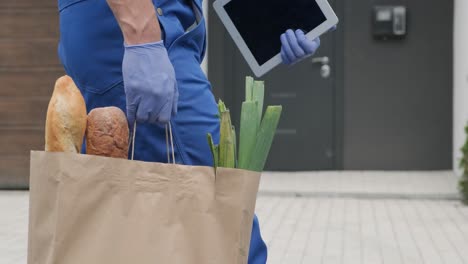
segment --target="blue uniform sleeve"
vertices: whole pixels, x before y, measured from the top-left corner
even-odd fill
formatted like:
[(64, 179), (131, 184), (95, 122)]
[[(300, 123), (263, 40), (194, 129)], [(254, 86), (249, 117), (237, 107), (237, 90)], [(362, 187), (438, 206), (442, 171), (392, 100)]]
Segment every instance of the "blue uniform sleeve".
[(249, 253), (248, 264), (265, 264), (267, 260), (267, 248), (261, 236), (259, 225), (259, 223), (256, 215), (254, 215), (253, 226), (252, 230), (250, 248)]

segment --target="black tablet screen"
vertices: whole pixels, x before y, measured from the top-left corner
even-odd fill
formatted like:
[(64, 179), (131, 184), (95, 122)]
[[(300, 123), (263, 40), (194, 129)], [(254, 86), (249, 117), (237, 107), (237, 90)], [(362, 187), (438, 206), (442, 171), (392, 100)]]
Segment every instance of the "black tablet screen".
[(310, 31), (326, 21), (326, 17), (321, 10), (315, 0), (233, 0), (225, 5), (225, 10), (256, 59), (259, 64), (262, 65), (280, 52), (281, 47), (280, 36), (288, 29), (301, 29), (306, 32)]

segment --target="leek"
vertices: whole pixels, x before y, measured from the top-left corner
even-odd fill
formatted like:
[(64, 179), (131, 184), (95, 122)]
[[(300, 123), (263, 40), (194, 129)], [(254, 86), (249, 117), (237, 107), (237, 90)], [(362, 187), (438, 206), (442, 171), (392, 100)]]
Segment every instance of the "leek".
[(274, 138), (281, 114), (282, 110), (282, 106), (268, 106), (266, 110), (265, 115), (262, 121), (261, 125), (257, 134), (255, 145), (251, 154), (249, 158), (249, 164), (247, 168), (249, 170), (261, 172), (263, 169), (267, 160), (270, 149)]
[(282, 110), (282, 106), (268, 106), (263, 117), (264, 95), (265, 91), (264, 82), (256, 81), (251, 77), (246, 77), (245, 100), (242, 104), (240, 125), (239, 142), (236, 139), (236, 131), (231, 122), (230, 113), (223, 101), (219, 100), (218, 107), (220, 122), (220, 140), (219, 145), (215, 145), (211, 133), (207, 137), (209, 146), (212, 154), (215, 167), (237, 168), (261, 172), (263, 169), (267, 160), (280, 118)]
[(257, 112), (258, 106), (257, 108), (258, 103), (253, 101), (247, 101), (242, 104), (240, 127), (239, 149), (238, 162), (238, 167), (242, 169), (249, 169), (248, 164), (250, 156), (254, 147), (257, 135), (259, 121)]

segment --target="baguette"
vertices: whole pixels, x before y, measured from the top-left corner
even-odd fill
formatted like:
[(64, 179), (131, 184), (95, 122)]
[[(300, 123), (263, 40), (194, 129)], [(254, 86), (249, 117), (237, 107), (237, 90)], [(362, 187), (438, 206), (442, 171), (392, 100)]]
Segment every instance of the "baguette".
[(45, 135), (45, 150), (51, 152), (67, 152), (80, 153), (86, 128), (87, 116), (85, 101), (82, 95), (72, 79), (68, 76), (63, 76), (57, 80), (55, 86), (48, 108), (46, 120)]

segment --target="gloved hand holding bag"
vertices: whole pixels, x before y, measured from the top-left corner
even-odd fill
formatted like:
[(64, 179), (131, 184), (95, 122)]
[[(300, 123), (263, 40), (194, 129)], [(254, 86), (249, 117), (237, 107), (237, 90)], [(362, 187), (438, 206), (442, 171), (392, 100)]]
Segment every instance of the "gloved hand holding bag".
[(152, 43), (133, 45), (125, 45), (125, 50), (122, 68), (123, 70), (123, 77), (127, 102), (127, 117), (131, 126), (135, 121), (145, 123), (167, 123), (177, 113), (178, 89), (174, 69), (169, 59), (167, 51), (162, 41)]
[(125, 49), (122, 67), (123, 78), (126, 96), (127, 108), (127, 117), (131, 128), (135, 121), (142, 123), (163, 124), (169, 122), (172, 116), (177, 113), (178, 91), (174, 68), (169, 59), (167, 51), (161, 38), (161, 30), (154, 6), (151, 0), (106, 0), (115, 17), (122, 31), (125, 43)]

